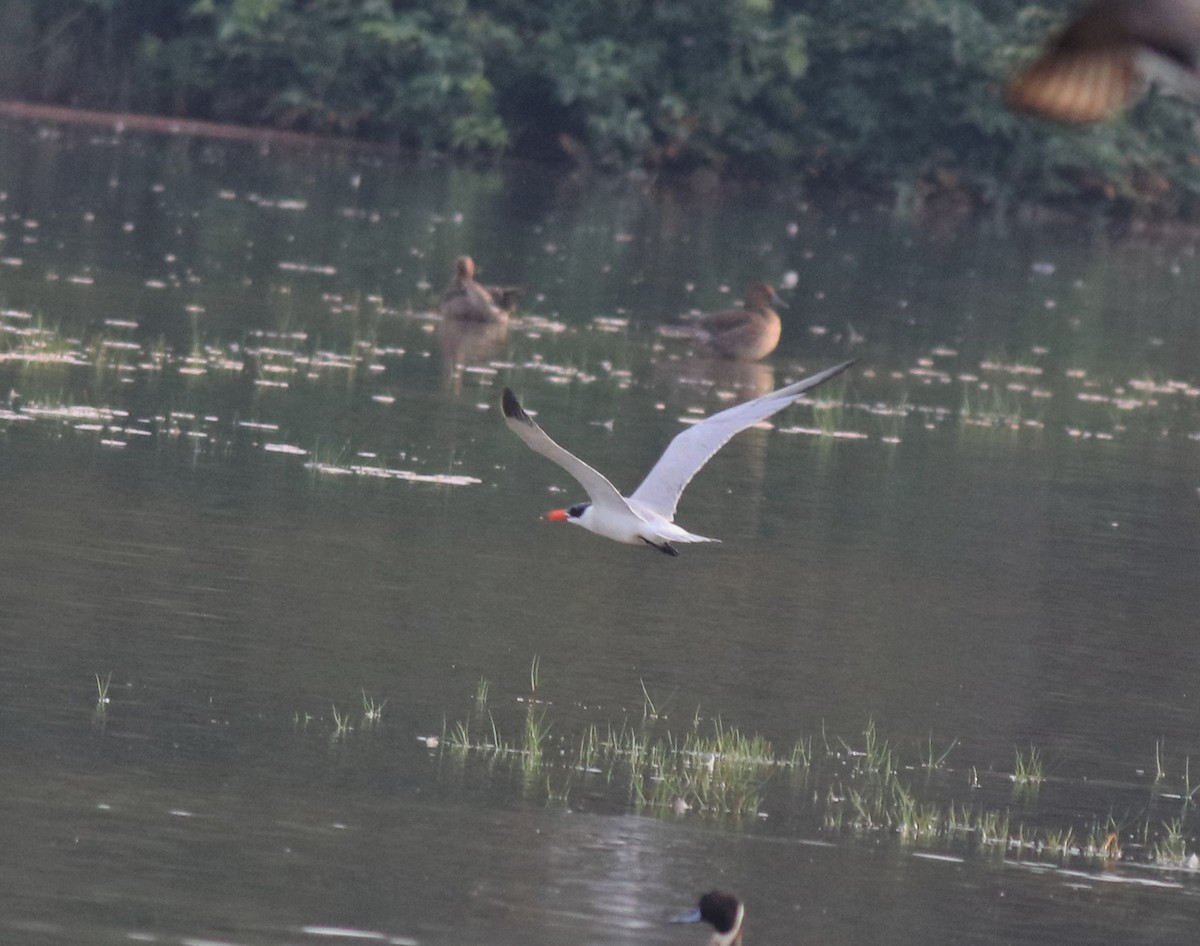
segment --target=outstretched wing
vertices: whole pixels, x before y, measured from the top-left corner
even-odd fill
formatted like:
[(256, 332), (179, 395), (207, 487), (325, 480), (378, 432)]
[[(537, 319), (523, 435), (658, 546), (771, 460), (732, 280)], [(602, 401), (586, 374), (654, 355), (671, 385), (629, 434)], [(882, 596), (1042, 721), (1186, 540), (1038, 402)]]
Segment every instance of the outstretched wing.
[(716, 452), (737, 433), (763, 420), (796, 401), (801, 395), (844, 371), (853, 364), (851, 360), (755, 399), (734, 406), (711, 416), (676, 435), (656, 464), (637, 489), (630, 497), (630, 501), (670, 520), (674, 517), (679, 496), (693, 477)]
[(600, 473), (553, 441), (523, 409), (511, 390), (505, 387), (502, 397), (502, 407), (506, 423), (511, 430), (532, 449), (566, 470), (586, 491), (594, 507), (598, 509), (608, 506), (628, 510), (628, 504), (612, 484)]
[(1194, 0), (1093, 0), (1073, 19), (1033, 64), (1016, 76), (1005, 93), (1009, 106), (1062, 122), (1093, 122), (1112, 116), (1140, 93), (1148, 79), (1157, 82), (1167, 91), (1194, 100), (1200, 98), (1200, 79), (1196, 76), (1200, 48), (1200, 4)]
[(1088, 123), (1104, 120), (1127, 106), (1141, 89), (1142, 81), (1136, 68), (1133, 48), (1111, 46), (1097, 49), (1054, 50), (1041, 57), (1013, 80), (1006, 92), (1006, 102), (1011, 108), (1036, 114), (1044, 118), (1065, 123)]

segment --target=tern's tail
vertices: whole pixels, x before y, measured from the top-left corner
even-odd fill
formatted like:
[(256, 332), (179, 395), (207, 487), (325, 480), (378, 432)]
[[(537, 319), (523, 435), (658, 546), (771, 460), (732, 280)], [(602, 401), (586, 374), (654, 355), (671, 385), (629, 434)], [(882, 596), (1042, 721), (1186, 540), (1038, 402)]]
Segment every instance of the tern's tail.
[(679, 534), (675, 534), (671, 536), (671, 542), (690, 543), (718, 543), (722, 540), (716, 538), (706, 537), (691, 533), (681, 529)]

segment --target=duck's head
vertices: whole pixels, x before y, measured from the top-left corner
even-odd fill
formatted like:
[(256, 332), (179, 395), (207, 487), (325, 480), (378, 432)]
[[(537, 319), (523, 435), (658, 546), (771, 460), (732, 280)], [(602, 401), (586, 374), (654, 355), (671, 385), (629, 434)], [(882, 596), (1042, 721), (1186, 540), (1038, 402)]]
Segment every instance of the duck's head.
[(744, 297), (745, 307), (749, 309), (760, 309), (775, 306), (787, 308), (787, 304), (781, 299), (774, 287), (766, 283), (756, 283), (748, 288)]
[(588, 502), (577, 504), (569, 508), (553, 510), (545, 514), (543, 518), (550, 521), (559, 522), (573, 522), (579, 525), (579, 521), (591, 506)]
[(472, 258), (466, 254), (457, 258), (455, 264), (455, 273), (457, 278), (462, 279), (473, 279), (475, 275), (475, 264)]
[(731, 946), (741, 942), (744, 913), (744, 906), (736, 895), (726, 891), (712, 890), (701, 897), (695, 910), (673, 918), (672, 923), (708, 922), (715, 930), (709, 946)]

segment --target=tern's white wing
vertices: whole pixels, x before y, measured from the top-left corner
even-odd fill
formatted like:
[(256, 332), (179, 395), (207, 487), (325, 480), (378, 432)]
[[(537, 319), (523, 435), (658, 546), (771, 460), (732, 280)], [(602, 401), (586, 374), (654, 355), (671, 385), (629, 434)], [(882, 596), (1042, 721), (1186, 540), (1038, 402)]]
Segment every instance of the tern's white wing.
[(693, 477), (722, 446), (737, 433), (761, 421), (794, 402), (804, 393), (846, 370), (854, 361), (848, 361), (803, 380), (712, 415), (676, 435), (656, 464), (629, 500), (664, 517), (669, 521), (673, 520), (679, 496)]
[(561, 467), (580, 483), (597, 509), (609, 506), (628, 511), (628, 504), (607, 478), (553, 441), (522, 408), (512, 391), (505, 387), (502, 397), (502, 407), (507, 426), (533, 450), (549, 459)]

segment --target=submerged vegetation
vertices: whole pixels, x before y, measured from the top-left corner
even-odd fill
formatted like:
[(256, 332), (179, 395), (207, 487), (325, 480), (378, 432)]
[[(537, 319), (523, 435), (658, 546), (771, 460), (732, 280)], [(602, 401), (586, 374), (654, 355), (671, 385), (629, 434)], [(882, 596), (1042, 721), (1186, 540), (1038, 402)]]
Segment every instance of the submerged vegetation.
[(505, 0), (417, 5), (345, 0), (195, 0), (168, 4), (137, 0), (22, 0), (10, 3), (0, 53), (0, 95), (51, 103), (251, 124), (393, 142), (424, 150), (479, 154), (509, 152), (616, 168), (710, 172), (807, 182), (820, 187), (888, 194), (901, 206), (918, 210), (933, 196), (950, 195), (952, 207), (985, 206), (999, 212), (1021, 203), (1103, 204), (1193, 215), (1200, 188), (1191, 111), (1184, 104), (1153, 94), (1126, 119), (1085, 130), (1064, 130), (1007, 112), (999, 89), (1017, 65), (1029, 59), (1074, 2), (1041, 6), (1018, 0), (830, 4), (801, 0), (668, 0), (656, 3), (555, 0), (533, 5)]
[[(1017, 750), (1011, 772), (983, 764), (952, 766), (950, 757), (961, 749), (957, 738), (936, 746), (933, 737), (910, 753), (884, 737), (872, 719), (855, 738), (841, 738), (824, 730), (800, 737), (782, 752), (762, 737), (747, 734), (717, 717), (695, 714), (681, 732), (668, 725), (643, 688), (642, 712), (617, 724), (582, 723), (549, 719), (553, 706), (532, 696), (516, 698), (522, 709), (514, 718), (515, 732), (509, 736), (508, 711), (475, 701), (468, 715), (446, 726), (440, 744), (450, 761), (491, 781), (516, 773), (525, 797), (570, 805), (609, 805), (664, 817), (698, 816), (733, 824), (778, 817), (800, 829), (832, 837), (892, 837), (905, 844), (957, 854), (985, 853), (1071, 865), (1115, 862), (1171, 870), (1200, 868), (1196, 839), (1200, 818), (1189, 777), (1190, 760), (1184, 759), (1183, 791), (1170, 791), (1179, 781), (1161, 769), (1162, 746), (1155, 746), (1159, 765), (1151, 782), (1113, 783), (1108, 811), (1081, 809), (1068, 798), (1086, 782), (1057, 777), (1053, 802), (1041, 806), (1038, 789), (1048, 782), (1041, 749)], [(1118, 818), (1116, 805), (1128, 805), (1128, 812)]]

